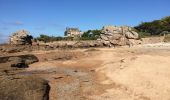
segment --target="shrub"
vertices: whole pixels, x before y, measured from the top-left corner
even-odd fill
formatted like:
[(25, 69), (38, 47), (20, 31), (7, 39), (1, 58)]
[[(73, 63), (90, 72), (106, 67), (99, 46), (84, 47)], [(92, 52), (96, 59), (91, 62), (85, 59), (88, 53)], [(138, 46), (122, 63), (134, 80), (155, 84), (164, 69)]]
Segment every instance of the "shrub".
[(140, 34), (144, 33), (143, 35), (149, 35), (149, 34), (145, 34), (147, 33), (151, 33), (150, 34), (151, 35), (160, 35), (161, 32), (166, 31), (170, 32), (170, 16), (163, 18), (159, 20), (155, 20), (151, 22), (144, 22), (139, 25), (135, 27), (133, 27), (139, 31), (139, 32), (143, 32)]
[(45, 35), (43, 34), (41, 34), (40, 37), (35, 38), (35, 40), (37, 40), (47, 42), (60, 41), (65, 40), (66, 41), (73, 40), (73, 38), (71, 37), (63, 37), (57, 36), (59, 37)]
[(138, 32), (139, 36), (139, 38), (145, 38), (151, 36), (150, 33), (142, 32)]
[(97, 40), (99, 37), (101, 33), (102, 35), (101, 30), (89, 30), (85, 32), (84, 32), (82, 36), (81, 35), (80, 40)]

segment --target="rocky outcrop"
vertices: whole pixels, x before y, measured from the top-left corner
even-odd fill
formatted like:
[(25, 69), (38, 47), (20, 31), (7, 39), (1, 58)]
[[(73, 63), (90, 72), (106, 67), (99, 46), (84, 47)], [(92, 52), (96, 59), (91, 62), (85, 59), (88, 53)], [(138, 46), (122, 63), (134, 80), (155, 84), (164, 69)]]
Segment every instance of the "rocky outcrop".
[(0, 57), (0, 100), (49, 100), (49, 92), (50, 88), (47, 81), (35, 75), (27, 74), (24, 69), (26, 67), (28, 67), (28, 65), (38, 61), (38, 59), (36, 56), (32, 55), (22, 55), (18, 56), (8, 56)]
[[(2, 45), (4, 46), (0, 46), (0, 52), (5, 53), (16, 53), (20, 52), (27, 51), (31, 52), (33, 49), (32, 50), (33, 46), (29, 45), (16, 45), (18, 46), (14, 45)], [(35, 46), (34, 45), (34, 47), (35, 47)]]
[(27, 68), (29, 64), (31, 64), (39, 61), (37, 57), (33, 55), (23, 55), (19, 56), (12, 56), (4, 57), (0, 57), (0, 61), (1, 67), (0, 68), (3, 67), (10, 67), (23, 68)]
[(45, 50), (52, 50), (58, 48), (80, 48), (95, 47), (101, 47), (104, 45), (99, 41), (94, 40), (90, 40), (88, 41), (58, 41), (50, 43), (39, 43), (39, 46), (45, 46)]
[(29, 32), (24, 30), (19, 30), (21, 31), (18, 31), (12, 34), (11, 38), (10, 36), (10, 42), (9, 40), (10, 44), (20, 45), (31, 44), (32, 44), (32, 38), (33, 38), (30, 34), (29, 36)]
[[(125, 26), (118, 27), (116, 26), (104, 26), (102, 30), (103, 35), (102, 33), (100, 37), (98, 40), (101, 41), (105, 46), (120, 45), (118, 46), (129, 45), (133, 45), (139, 43), (140, 39), (139, 41), (139, 36), (137, 32), (134, 31), (131, 27)], [(133, 42), (130, 41), (134, 40), (133, 41)], [(135, 42), (136, 40), (137, 42), (137, 43)]]
[(28, 76), (18, 75), (16, 76), (4, 76), (0, 78), (0, 100), (49, 100), (49, 92), (50, 88), (47, 81), (41, 78), (34, 76)]

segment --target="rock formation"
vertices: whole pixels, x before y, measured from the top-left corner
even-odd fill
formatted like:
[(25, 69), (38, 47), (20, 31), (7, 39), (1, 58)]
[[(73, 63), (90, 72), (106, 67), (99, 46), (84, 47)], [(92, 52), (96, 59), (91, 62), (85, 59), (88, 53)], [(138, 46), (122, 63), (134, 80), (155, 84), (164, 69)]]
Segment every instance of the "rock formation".
[(10, 67), (23, 68), (27, 68), (29, 64), (30, 65), (31, 64), (39, 61), (37, 57), (33, 55), (21, 55), (19, 56), (14, 56), (0, 57), (0, 63), (2, 66), (3, 67)]
[(6, 75), (8, 76), (4, 76), (0, 78), (0, 100), (49, 100), (49, 93), (50, 87), (47, 81), (41, 78), (36, 76), (33, 76), (29, 75), (31, 76), (17, 75), (10, 76)]
[(134, 31), (131, 27), (125, 26), (118, 27), (116, 26), (104, 26), (102, 30), (103, 35), (102, 33), (100, 37), (98, 40), (102, 42), (103, 44), (108, 46), (117, 45), (123, 46), (124, 45), (131, 45), (138, 44), (142, 43), (140, 42), (138, 33)]
[(30, 74), (26, 73), (24, 67), (25, 69), (28, 65), (38, 61), (38, 59), (36, 56), (32, 55), (20, 55), (18, 56), (10, 56), (0, 57), (0, 100), (49, 100), (49, 93), (50, 87), (47, 80), (44, 79), (35, 75)]
[(24, 30), (20, 30), (12, 34), (12, 36), (10, 38), (10, 44), (20, 45), (31, 44), (32, 44), (32, 41), (31, 41), (33, 37), (30, 35), (29, 36), (29, 32)]

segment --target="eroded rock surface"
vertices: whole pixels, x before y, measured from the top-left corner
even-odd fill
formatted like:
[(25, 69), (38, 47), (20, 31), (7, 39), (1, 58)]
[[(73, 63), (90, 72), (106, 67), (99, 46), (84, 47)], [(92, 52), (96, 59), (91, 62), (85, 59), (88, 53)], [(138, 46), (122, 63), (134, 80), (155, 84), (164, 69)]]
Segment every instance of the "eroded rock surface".
[(139, 40), (139, 36), (138, 33), (134, 31), (131, 27), (125, 26), (118, 27), (116, 26), (104, 26), (102, 30), (103, 35), (102, 33), (100, 37), (98, 40), (101, 41), (105, 46), (120, 45), (118, 46), (129, 45), (134, 45), (139, 44), (142, 42)]
[(12, 67), (23, 68), (27, 68), (29, 64), (31, 64), (37, 62), (38, 62), (38, 58), (36, 56), (32, 55), (22, 55), (18, 56), (14, 56), (0, 57), (0, 63), (2, 66), (3, 67)]
[(46, 80), (34, 75), (28, 75), (22, 74), (20, 73), (24, 72), (26, 67), (28, 67), (28, 65), (38, 61), (38, 59), (36, 56), (32, 55), (20, 55), (18, 56), (8, 56), (0, 57), (0, 100), (49, 100), (49, 92), (50, 88), (47, 81)]
[(50, 89), (49, 84), (48, 86), (48, 82), (41, 78), (33, 76), (23, 76), (19, 75), (21, 76), (5, 76), (1, 78), (0, 79), (0, 100), (49, 100), (48, 94)]

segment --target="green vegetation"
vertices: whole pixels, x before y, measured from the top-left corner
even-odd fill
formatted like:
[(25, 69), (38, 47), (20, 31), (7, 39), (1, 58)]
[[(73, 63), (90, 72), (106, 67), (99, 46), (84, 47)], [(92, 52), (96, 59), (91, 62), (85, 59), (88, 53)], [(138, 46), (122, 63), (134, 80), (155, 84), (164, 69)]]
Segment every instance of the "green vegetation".
[[(134, 31), (138, 32), (141, 39), (142, 38), (143, 38), (151, 36), (165, 35), (167, 36), (165, 40), (166, 41), (170, 41), (170, 36), (165, 34), (170, 34), (170, 16), (163, 18), (159, 20), (155, 20), (151, 22), (144, 22), (135, 27), (134, 26)], [(97, 40), (99, 38), (100, 34), (102, 34), (101, 30), (89, 30), (85, 32), (80, 36), (82, 37), (60, 37), (50, 36), (42, 34), (37, 38), (34, 39), (36, 40), (47, 42), (60, 41), (79, 40)]]
[(83, 40), (97, 40), (98, 37), (99, 39), (100, 34), (102, 34), (101, 30), (89, 30), (83, 33), (83, 35), (78, 39)]
[(65, 41), (73, 40), (73, 38), (71, 37), (63, 37), (57, 36), (59, 37), (45, 35), (43, 34), (42, 34), (38, 37), (34, 39), (37, 40), (47, 42), (60, 41), (64, 40)]
[(133, 27), (137, 30), (138, 30), (139, 33), (141, 37), (149, 36), (160, 35), (161, 35), (162, 31), (163, 32), (169, 33), (170, 31), (170, 16), (163, 18), (160, 20), (155, 20), (151, 22), (144, 22), (139, 25), (135, 27)]
[(37, 41), (36, 40), (47, 42), (60, 41), (65, 41), (80, 40), (97, 40), (97, 39), (100, 35), (101, 34), (101, 30), (88, 30), (86, 33), (85, 31), (81, 37), (61, 37), (57, 36), (59, 37), (51, 36), (50, 36), (42, 34), (38, 37), (33, 40)]
[(150, 33), (142, 32), (138, 32), (139, 36), (139, 38), (145, 38), (151, 36)]

